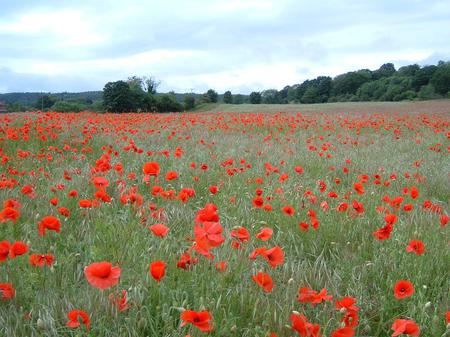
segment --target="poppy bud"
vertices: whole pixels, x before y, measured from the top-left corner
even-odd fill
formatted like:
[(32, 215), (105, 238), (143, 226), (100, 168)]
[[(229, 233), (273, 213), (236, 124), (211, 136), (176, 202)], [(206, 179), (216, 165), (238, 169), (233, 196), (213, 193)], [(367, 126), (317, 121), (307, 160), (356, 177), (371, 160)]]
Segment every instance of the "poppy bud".
[(344, 307), (343, 306), (340, 310), (341, 315), (342, 314), (345, 314), (347, 311), (348, 310)]
[(292, 278), (291, 277), (288, 281), (288, 284), (290, 284), (294, 283), (294, 279)]
[(429, 300), (424, 306), (424, 310), (430, 309), (432, 306), (432, 304)]
[(40, 318), (38, 318), (37, 321), (37, 325), (38, 329), (43, 330), (47, 329), (46, 328), (46, 325), (42, 319)]

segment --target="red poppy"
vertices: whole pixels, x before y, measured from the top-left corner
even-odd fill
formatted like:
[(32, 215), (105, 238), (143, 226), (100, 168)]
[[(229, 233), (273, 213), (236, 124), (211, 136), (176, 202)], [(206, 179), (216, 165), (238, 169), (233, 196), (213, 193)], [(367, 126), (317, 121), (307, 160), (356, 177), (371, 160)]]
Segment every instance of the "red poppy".
[(293, 216), (295, 213), (295, 211), (293, 207), (289, 205), (287, 205), (283, 207), (282, 210), (284, 213), (290, 216)]
[(270, 275), (262, 272), (260, 272), (255, 275), (252, 276), (253, 281), (263, 288), (264, 291), (268, 293), (272, 291), (273, 287), (274, 286), (273, 281)]
[(151, 176), (158, 176), (160, 172), (160, 168), (158, 163), (156, 162), (148, 162), (143, 165), (143, 170), (144, 174)]
[(425, 246), (423, 242), (419, 240), (411, 240), (406, 248), (406, 251), (409, 252), (413, 252), (417, 255), (419, 255), (423, 254), (425, 250)]
[(388, 224), (383, 227), (372, 233), (377, 239), (381, 241), (389, 238), (393, 229), (392, 225)]
[(332, 332), (331, 337), (350, 337), (354, 336), (355, 332), (353, 328), (347, 327), (343, 327)]
[(21, 241), (17, 241), (12, 244), (10, 248), (10, 258), (14, 258), (17, 256), (23, 255), (24, 254), (28, 252), (28, 245), (25, 243)]
[(413, 186), (410, 189), (410, 195), (412, 199), (416, 199), (419, 195), (419, 189), (418, 191), (417, 187)]
[(181, 313), (180, 317), (182, 321), (181, 328), (187, 324), (192, 324), (196, 327), (201, 331), (205, 332), (209, 332), (213, 330), (212, 319), (211, 314), (207, 311), (202, 311), (198, 312), (191, 310), (186, 310)]
[(109, 182), (106, 178), (99, 176), (92, 178), (92, 181), (95, 187), (101, 189), (99, 188), (104, 188), (109, 186)]
[(259, 196), (256, 196), (253, 200), (252, 202), (254, 207), (258, 208), (262, 208), (264, 204), (264, 200), (263, 197)]
[(151, 276), (159, 283), (161, 280), (165, 275), (165, 271), (166, 263), (162, 261), (155, 261), (150, 264), (149, 268)]
[(60, 223), (59, 219), (53, 216), (45, 216), (40, 222), (38, 227), (39, 233), (40, 236), (44, 236), (46, 232), (46, 230), (51, 230), (57, 232), (55, 233), (60, 233)]
[(10, 249), (10, 244), (9, 242), (5, 240), (0, 242), (0, 262), (4, 261), (8, 258)]
[(363, 184), (359, 182), (355, 182), (353, 186), (354, 190), (358, 193), (356, 194), (363, 194), (365, 193)]
[(130, 306), (127, 302), (127, 291), (122, 289), (121, 294), (119, 294), (116, 292), (109, 295), (109, 300), (110, 300), (112, 304), (116, 306), (118, 311), (121, 312), (129, 308)]
[(177, 267), (180, 268), (187, 270), (190, 265), (192, 265), (198, 263), (198, 258), (194, 258), (188, 253), (186, 252), (182, 254), (177, 262)]
[(11, 283), (0, 283), (0, 298), (4, 301), (10, 300), (15, 297), (15, 289), (13, 288)]
[(319, 331), (320, 330), (320, 326), (319, 324), (315, 324), (308, 322), (306, 316), (296, 312), (293, 312), (290, 317), (292, 329), (296, 331), (300, 336), (301, 337), (320, 337), (321, 335)]
[(218, 190), (218, 187), (214, 185), (210, 186), (209, 187), (209, 191), (212, 192), (210, 193), (214, 195), (217, 194)]
[(178, 178), (178, 173), (175, 171), (170, 171), (166, 173), (166, 180), (168, 181), (173, 180)]
[(20, 213), (16, 208), (10, 207), (5, 207), (0, 213), (0, 223), (10, 220), (15, 224), (20, 216)]
[(227, 268), (228, 265), (226, 261), (220, 261), (215, 264), (215, 268), (220, 272), (224, 272)]
[(217, 211), (217, 206), (213, 204), (206, 204), (204, 208), (198, 211), (195, 220), (196, 223), (207, 222), (219, 222), (219, 217)]
[(120, 278), (121, 270), (119, 267), (113, 267), (110, 262), (95, 262), (84, 268), (84, 273), (87, 280), (91, 285), (99, 289), (106, 289), (111, 287), (117, 284)]
[(265, 250), (262, 255), (264, 256), (264, 257), (274, 269), (276, 267), (279, 265), (283, 264), (284, 260), (284, 254), (283, 250), (278, 246), (273, 247), (273, 248)]
[(54, 256), (51, 254), (31, 254), (29, 257), (29, 261), (32, 266), (36, 266), (41, 267), (45, 265), (50, 266), (53, 264), (54, 260)]
[(414, 287), (412, 283), (407, 280), (399, 280), (394, 286), (394, 295), (396, 299), (401, 299), (412, 296), (414, 293)]
[(350, 311), (359, 311), (359, 307), (355, 306), (356, 301), (354, 298), (350, 297), (345, 297), (341, 300), (336, 300), (335, 303), (336, 309), (340, 310), (344, 308), (345, 310)]
[(87, 331), (88, 330), (90, 329), (90, 320), (89, 316), (85, 311), (81, 310), (72, 310), (66, 315), (69, 319), (69, 321), (65, 325), (71, 328), (78, 328), (81, 324), (85, 325)]
[(156, 224), (149, 226), (149, 228), (155, 236), (163, 237), (167, 235), (169, 231), (169, 227), (168, 227), (163, 224)]
[(273, 234), (273, 230), (271, 228), (265, 227), (266, 228), (262, 228), (258, 234), (255, 236), (262, 241), (266, 241), (270, 239)]
[(242, 227), (237, 227), (232, 230), (231, 233), (231, 237), (235, 238), (242, 242), (248, 242), (250, 239), (250, 235), (247, 229), (246, 228), (241, 226)]
[(412, 320), (398, 319), (396, 320), (395, 320), (391, 328), (391, 329), (395, 331), (393, 332), (392, 337), (398, 336), (402, 334), (405, 334), (411, 336), (416, 337), (420, 335), (420, 330), (419, 326)]

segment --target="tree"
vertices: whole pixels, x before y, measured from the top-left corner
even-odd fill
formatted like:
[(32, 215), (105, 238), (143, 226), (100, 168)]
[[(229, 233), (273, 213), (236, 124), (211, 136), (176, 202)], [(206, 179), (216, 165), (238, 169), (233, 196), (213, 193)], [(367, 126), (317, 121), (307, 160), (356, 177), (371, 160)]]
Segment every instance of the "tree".
[(245, 101), (245, 97), (243, 95), (239, 94), (233, 96), (233, 104), (243, 104)]
[(261, 93), (259, 92), (251, 92), (249, 99), (251, 104), (260, 104), (261, 102)]
[(186, 95), (184, 98), (184, 106), (185, 110), (190, 110), (194, 108), (195, 106), (195, 97), (192, 95)]
[(436, 93), (443, 95), (446, 95), (450, 90), (450, 62), (444, 62), (440, 61), (437, 68), (432, 77), (430, 83), (434, 86)]
[(178, 112), (183, 110), (183, 106), (178, 102), (174, 93), (172, 92), (173, 93), (163, 94), (157, 97), (157, 111), (160, 112)]
[(223, 102), (226, 104), (232, 104), (233, 102), (233, 97), (231, 92), (230, 91), (226, 91), (223, 96)]
[(395, 74), (396, 70), (394, 64), (390, 63), (385, 63), (377, 70), (373, 72), (373, 78), (376, 79), (380, 79), (385, 77), (389, 77)]
[(266, 89), (268, 90), (264, 90), (261, 94), (261, 97), (262, 103), (267, 104), (279, 104), (280, 102), (279, 96), (278, 95), (278, 91), (275, 89)]
[(114, 112), (128, 112), (134, 110), (134, 104), (132, 100), (132, 96), (133, 96), (128, 83), (124, 81), (118, 81), (114, 82), (108, 82), (105, 86), (103, 90), (103, 98), (104, 106), (107, 111)]
[(211, 103), (217, 103), (218, 99), (218, 93), (212, 89), (209, 89), (205, 94), (208, 102)]
[(36, 103), (35, 106), (37, 109), (46, 110), (50, 108), (56, 103), (57, 99), (55, 96), (48, 94), (40, 97)]

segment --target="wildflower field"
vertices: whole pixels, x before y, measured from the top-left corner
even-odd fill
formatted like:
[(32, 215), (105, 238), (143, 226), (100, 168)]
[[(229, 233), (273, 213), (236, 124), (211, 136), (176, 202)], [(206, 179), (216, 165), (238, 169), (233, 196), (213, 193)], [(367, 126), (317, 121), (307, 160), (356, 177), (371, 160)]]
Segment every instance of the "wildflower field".
[(39, 336), (155, 336), (340, 337), (363, 336), (448, 336), (450, 302), (449, 206), (450, 194), (450, 110), (426, 112), (360, 110), (349, 114), (344, 111), (257, 112), (251, 112), (209, 112), (170, 114), (25, 113), (0, 115), (0, 336), (16, 337)]

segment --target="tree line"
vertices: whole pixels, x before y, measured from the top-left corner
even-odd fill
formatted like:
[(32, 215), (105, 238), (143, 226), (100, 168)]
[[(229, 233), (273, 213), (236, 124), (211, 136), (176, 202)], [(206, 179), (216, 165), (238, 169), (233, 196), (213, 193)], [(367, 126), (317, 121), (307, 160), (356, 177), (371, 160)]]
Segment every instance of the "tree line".
[(342, 74), (333, 78), (329, 76), (319, 76), (313, 79), (308, 79), (301, 83), (287, 86), (280, 90), (274, 89), (253, 92), (249, 95), (233, 94), (229, 90), (220, 95), (212, 88), (201, 94), (192, 93), (178, 94), (173, 92), (165, 93), (157, 93), (160, 82), (152, 77), (140, 77), (134, 76), (127, 79), (107, 83), (101, 92), (71, 93), (48, 94), (44, 95), (36, 93), (14, 93), (0, 95), (0, 99), (7, 102), (10, 111), (24, 111), (32, 108), (41, 110), (68, 111), (81, 111), (85, 110), (119, 112), (174, 112), (190, 110), (208, 103), (243, 104), (243, 103), (256, 104), (323, 103), (330, 102), (424, 100), (444, 98), (450, 98), (450, 62), (439, 61), (437, 65), (420, 66), (416, 64), (404, 66), (398, 69), (391, 63), (384, 64), (376, 70), (363, 69)]

